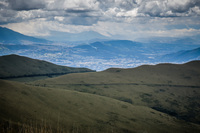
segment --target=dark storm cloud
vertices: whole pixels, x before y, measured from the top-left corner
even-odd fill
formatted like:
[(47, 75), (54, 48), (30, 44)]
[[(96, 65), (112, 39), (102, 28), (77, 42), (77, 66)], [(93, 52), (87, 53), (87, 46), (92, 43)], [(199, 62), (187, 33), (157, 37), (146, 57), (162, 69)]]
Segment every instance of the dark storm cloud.
[(147, 0), (149, 1), (144, 1), (139, 4), (138, 7), (139, 10), (138, 11), (139, 13), (143, 13), (144, 15), (148, 15), (154, 17), (177, 17), (184, 16), (199, 15), (197, 14), (192, 14), (191, 12), (195, 7), (199, 8), (200, 6), (200, 1), (198, 0)]
[(0, 10), (0, 24), (7, 24), (9, 22), (16, 22), (17, 20), (15, 18), (16, 14), (17, 13), (11, 10)]
[(81, 9), (77, 8), (79, 9), (73, 8), (65, 10), (67, 13), (76, 13), (80, 14), (93, 12), (95, 10), (87, 9)]
[(45, 2), (42, 0), (7, 0), (11, 8), (11, 9), (20, 11), (21, 10), (29, 10), (40, 9), (45, 7)]
[(6, 8), (5, 4), (1, 3), (0, 4), (0, 9), (5, 9)]
[(130, 10), (136, 7), (137, 5), (136, 0), (97, 0), (95, 1), (99, 2), (99, 8), (105, 11), (111, 8), (115, 8), (113, 7), (120, 8), (126, 10)]
[(188, 0), (185, 4), (181, 5), (182, 4), (178, 5), (175, 4), (172, 6), (169, 5), (169, 9), (173, 11), (171, 12), (178, 13), (184, 13), (185, 12), (186, 13), (187, 12), (192, 8), (196, 6), (196, 7), (200, 7), (200, 1), (198, 0)]

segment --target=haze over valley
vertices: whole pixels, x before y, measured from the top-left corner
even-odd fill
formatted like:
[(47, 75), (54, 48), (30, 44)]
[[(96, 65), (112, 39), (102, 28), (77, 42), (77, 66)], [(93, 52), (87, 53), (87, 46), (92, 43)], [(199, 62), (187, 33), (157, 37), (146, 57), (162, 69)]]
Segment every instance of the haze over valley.
[[(93, 38), (91, 41), (63, 42), (58, 42), (50, 41), (43, 39), (39, 39), (34, 37), (26, 36), (8, 29), (6, 28), (0, 28), (1, 34), (0, 55), (4, 55), (15, 54), (25, 56), (36, 59), (44, 60), (49, 61), (56, 64), (73, 67), (85, 67), (93, 70), (100, 71), (107, 69), (111, 67), (124, 68), (131, 68), (139, 66), (145, 64), (156, 64), (164, 62), (179, 63), (183, 63), (194, 60), (200, 60), (200, 43), (197, 41), (193, 41), (192, 44), (190, 39), (186, 40), (180, 39), (175, 39), (174, 41), (161, 43), (159, 42), (143, 43), (145, 42), (138, 42), (127, 40), (119, 40), (105, 39), (107, 40), (97, 39)], [(198, 40), (197, 38), (193, 40)], [(77, 39), (80, 37), (76, 37)]]

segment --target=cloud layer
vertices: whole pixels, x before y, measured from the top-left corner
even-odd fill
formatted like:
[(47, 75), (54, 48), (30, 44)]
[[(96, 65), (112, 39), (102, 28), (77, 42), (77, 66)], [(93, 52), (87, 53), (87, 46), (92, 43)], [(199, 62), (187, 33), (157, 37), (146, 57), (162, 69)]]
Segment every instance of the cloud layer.
[[(106, 24), (113, 22), (114, 23), (120, 23), (126, 25), (133, 25), (141, 27), (140, 29), (141, 31), (143, 25), (146, 29), (147, 27), (152, 25), (146, 24), (148, 23), (152, 24), (152, 21), (156, 21), (156, 23), (159, 23), (163, 26), (159, 26), (160, 28), (167, 27), (165, 24), (170, 21), (173, 20), (174, 23), (182, 22), (181, 21), (182, 18), (188, 19), (194, 19), (195, 22), (188, 23), (189, 26), (198, 25), (200, 14), (200, 0), (125, 0), (75, 0), (15, 0), (0, 0), (0, 25), (9, 25), (14, 23), (18, 24), (20, 23), (35, 22), (41, 20), (50, 23), (54, 23), (64, 25), (75, 25), (79, 27), (82, 26), (92, 26), (89, 28), (93, 28), (98, 25), (99, 25), (103, 22)], [(134, 30), (139, 30), (139, 28), (130, 28)], [(178, 20), (176, 22), (174, 20)]]
[(8, 0), (6, 1), (11, 9), (20, 11), (21, 10), (28, 10), (41, 9), (45, 7), (45, 3), (44, 1), (36, 0)]
[(86, 23), (77, 22), (78, 20), (82, 20), (88, 22), (88, 24), (92, 24), (97, 22), (99, 20), (109, 21), (109, 19), (113, 19), (122, 21), (126, 18), (134, 19), (134, 17), (142, 17), (146, 16), (155, 17), (169, 17), (192, 16), (200, 16), (200, 0), (125, 0), (127, 1), (121, 0), (103, 0), (105, 1), (99, 0), (72, 0), (74, 1), (68, 0), (1, 0), (0, 4), (1, 10), (0, 14), (1, 18), (1, 23), (17, 22), (31, 19), (40, 18), (47, 18), (54, 19), (54, 17), (63, 17), (62, 21), (64, 23), (81, 24), (85, 25)]

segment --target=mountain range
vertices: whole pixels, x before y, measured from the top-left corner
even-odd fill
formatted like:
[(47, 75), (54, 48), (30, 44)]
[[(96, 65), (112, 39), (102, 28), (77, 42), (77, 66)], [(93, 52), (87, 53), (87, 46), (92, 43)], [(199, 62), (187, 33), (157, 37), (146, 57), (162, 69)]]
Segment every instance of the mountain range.
[(73, 47), (73, 51), (79, 51), (79, 55), (86, 56), (91, 56), (99, 58), (106, 58), (121, 57), (127, 57), (127, 56), (131, 57), (142, 56), (142, 52), (140, 51), (142, 47), (142, 44), (138, 42), (135, 42), (127, 40), (109, 40), (111, 41), (106, 41), (96, 42), (89, 44), (85, 45), (81, 45)]
[[(111, 40), (95, 32), (91, 31), (86, 32), (82, 33), (73, 34), (69, 33), (51, 31), (53, 36), (54, 34), (56, 39), (57, 37), (57, 42), (49, 41), (32, 37), (26, 36), (8, 29), (4, 28), (0, 28), (1, 33), (0, 42), (0, 55), (18, 54), (19, 55), (37, 59), (44, 60), (51, 62), (55, 64), (68, 66), (75, 67), (84, 67), (95, 70), (100, 71), (104, 70), (111, 67), (128, 68), (135, 67), (139, 66), (143, 64), (156, 64), (164, 62), (182, 63), (194, 60), (199, 60), (200, 53), (199, 50), (200, 46), (197, 41), (191, 42), (191, 41), (196, 39), (179, 39), (163, 39), (167, 41), (150, 41), (145, 43), (132, 41), (128, 40)], [(76, 38), (83, 39), (79, 42), (71, 42), (72, 40), (77, 41)], [(66, 40), (62, 40), (63, 37)], [(171, 42), (166, 40), (172, 40)]]

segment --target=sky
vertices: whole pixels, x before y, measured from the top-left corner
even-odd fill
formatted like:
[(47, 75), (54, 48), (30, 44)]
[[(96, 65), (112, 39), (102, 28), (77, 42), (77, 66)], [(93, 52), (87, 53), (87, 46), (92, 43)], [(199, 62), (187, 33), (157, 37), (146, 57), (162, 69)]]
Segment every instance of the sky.
[(112, 37), (117, 37), (120, 39), (125, 39), (134, 40), (140, 38), (165, 37), (184, 37), (200, 35), (200, 0), (0, 0), (0, 25), (11, 29), (26, 35), (33, 36), (39, 36), (41, 37), (50, 36), (51, 31), (57, 31), (73, 33), (77, 33), (87, 31), (95, 31), (105, 36)]

